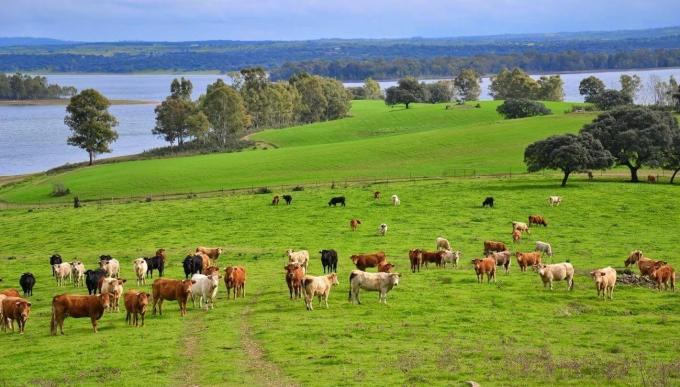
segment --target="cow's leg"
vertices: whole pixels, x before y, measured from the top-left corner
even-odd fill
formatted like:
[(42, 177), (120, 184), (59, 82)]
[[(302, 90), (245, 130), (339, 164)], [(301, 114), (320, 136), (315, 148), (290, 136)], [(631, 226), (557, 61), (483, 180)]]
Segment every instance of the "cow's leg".
[(328, 309), (329, 308), (328, 301), (329, 292), (327, 291), (323, 296), (325, 304), (326, 309)]
[(97, 320), (95, 316), (91, 317), (91, 321), (94, 332), (95, 333), (97, 333)]

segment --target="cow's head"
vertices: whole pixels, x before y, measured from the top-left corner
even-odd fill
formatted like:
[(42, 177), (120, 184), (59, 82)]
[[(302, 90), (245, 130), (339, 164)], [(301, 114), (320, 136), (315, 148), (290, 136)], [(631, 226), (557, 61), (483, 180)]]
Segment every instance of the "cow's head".
[(545, 264), (539, 262), (533, 265), (532, 266), (532, 270), (536, 272), (541, 275), (544, 275), (546, 266)]
[(183, 293), (188, 294), (190, 294), (192, 291), (192, 285), (196, 283), (196, 281), (192, 279), (193, 280), (182, 280), (181, 284), (182, 286)]
[(137, 304), (139, 308), (143, 311), (145, 311), (147, 306), (149, 302), (150, 295), (149, 294), (144, 292), (140, 292), (137, 296)]
[(336, 273), (334, 273), (327, 275), (327, 276), (333, 286), (339, 285), (339, 283), (338, 278)]
[(356, 264), (360, 257), (356, 255), (352, 255), (350, 258), (354, 264)]
[(21, 300), (16, 302), (16, 309), (19, 311), (22, 321), (26, 321), (28, 318), (30, 313), (31, 303), (24, 300)]
[(390, 283), (394, 286), (396, 286), (400, 283), (399, 282), (401, 275), (400, 273), (390, 273), (389, 276)]
[(474, 259), (472, 259), (471, 262), (474, 267), (477, 268), (482, 261), (482, 259), (476, 258)]
[(100, 301), (100, 303), (103, 309), (108, 309), (110, 306), (110, 297), (108, 293), (103, 293), (99, 295)]
[(146, 262), (143, 260), (145, 259), (140, 257), (140, 258), (135, 259), (133, 262), (134, 265), (137, 266), (142, 264), (142, 262)]

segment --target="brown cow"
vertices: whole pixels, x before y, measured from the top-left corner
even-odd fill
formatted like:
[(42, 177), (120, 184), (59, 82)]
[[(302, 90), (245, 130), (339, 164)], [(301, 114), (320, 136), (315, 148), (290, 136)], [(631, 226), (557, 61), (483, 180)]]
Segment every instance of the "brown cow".
[(661, 285), (664, 284), (664, 290), (667, 290), (669, 282), (672, 291), (675, 292), (675, 284), (676, 278), (674, 270), (670, 265), (664, 264), (661, 262), (657, 262), (650, 276), (657, 283), (657, 287), (660, 292), (661, 288)]
[(379, 252), (372, 254), (366, 254), (352, 255), (351, 258), (352, 261), (359, 270), (365, 271), (366, 268), (370, 267), (374, 267), (378, 266), (378, 264), (386, 261), (385, 252)]
[(275, 195), (272, 200), (272, 205), (275, 206), (279, 204), (280, 198), (278, 195)]
[(209, 266), (204, 269), (202, 274), (207, 275), (205, 276), (210, 276), (215, 273), (219, 273), (220, 270), (219, 267), (215, 266)]
[(378, 264), (378, 272), (391, 273), (393, 268), (397, 266), (391, 263), (383, 262)]
[(515, 243), (519, 243), (521, 239), (522, 232), (519, 230), (515, 229), (512, 233), (513, 242)]
[(220, 254), (222, 254), (223, 250), (221, 247), (213, 248), (209, 248), (200, 246), (196, 248), (196, 252), (198, 253), (202, 253), (206, 255), (210, 258), (215, 260), (219, 258)]
[[(284, 270), (286, 270), (286, 282), (288, 286), (290, 294), (290, 299), (297, 298), (301, 298), (302, 286), (302, 281), (304, 277), (304, 272), (299, 264), (295, 263), (289, 263), (288, 265), (284, 266)], [(225, 280), (226, 282), (226, 275)]]
[(380, 199), (381, 193), (380, 191), (375, 191), (373, 195), (375, 200), (376, 200)]
[(625, 261), (625, 268), (634, 263), (637, 263), (641, 276), (651, 276), (651, 274), (654, 270), (657, 263), (667, 264), (665, 261), (655, 260), (644, 256), (640, 250), (636, 250), (631, 252), (629, 256)]
[(417, 270), (419, 272), (422, 261), (421, 252), (423, 250), (417, 249), (413, 249), (415, 250), (409, 250), (409, 258), (411, 265), (411, 269), (414, 274)]
[(503, 251), (508, 250), (505, 244), (502, 242), (493, 241), (487, 240), (488, 241), (484, 241), (484, 251), (483, 253), (485, 256), (492, 252), (499, 252)]
[(420, 250), (421, 257), (421, 261), (423, 265), (427, 268), (429, 263), (435, 263), (437, 267), (441, 267), (443, 259), (444, 251), (429, 252)]
[(124, 302), (126, 310), (126, 322), (131, 325), (138, 326), (138, 316), (141, 315), (141, 325), (143, 328), (144, 324), (145, 314), (147, 310), (150, 294), (143, 292), (139, 292), (131, 289), (124, 294)]
[(20, 297), (20, 293), (15, 289), (11, 288), (10, 289), (6, 289), (2, 291), (0, 291), (0, 294), (4, 295), (8, 297)]
[(14, 321), (16, 320), (18, 324), (19, 332), (22, 335), (25, 331), (25, 326), (30, 314), (31, 304), (29, 301), (19, 297), (5, 297), (2, 301), (2, 327), (5, 332), (8, 325), (14, 333)]
[(358, 219), (351, 219), (350, 224), (351, 229), (352, 231), (356, 231), (359, 224), (361, 224), (361, 221)]
[(244, 268), (240, 266), (232, 266), (225, 268), (225, 274), (224, 279), (227, 290), (227, 299), (229, 299), (231, 289), (233, 289), (234, 300), (238, 297), (245, 297), (245, 293), (246, 273)]
[(657, 181), (657, 180), (656, 176), (652, 175), (648, 175), (647, 177), (647, 181), (650, 183), (656, 183)]
[(66, 317), (80, 318), (87, 317), (91, 319), (92, 326), (95, 333), (97, 332), (97, 322), (103, 315), (105, 310), (109, 308), (110, 298), (108, 293), (104, 293), (99, 295), (74, 295), (64, 294), (53, 297), (52, 306), (51, 335), (57, 335), (57, 328), (59, 328), (62, 335), (64, 334), (63, 329), (63, 324)]
[(496, 268), (496, 259), (488, 257), (483, 259), (474, 259), (471, 261), (474, 267), (477, 277), (479, 283), (483, 282), (484, 273), (487, 275), (487, 283), (490, 283), (492, 277), (496, 283), (496, 276), (495, 278)]
[(187, 301), (191, 293), (191, 286), (197, 282), (193, 280), (157, 279), (156, 279), (152, 285), (153, 293), (153, 314), (156, 315), (156, 306), (158, 303), (158, 311), (161, 316), (162, 314), (162, 304), (164, 300), (177, 300), (180, 308), (180, 315), (183, 316), (187, 314)]
[(201, 274), (205, 274), (206, 271), (211, 265), (210, 259), (208, 255), (204, 253), (200, 252), (196, 252), (195, 255), (201, 257), (202, 265), (201, 263), (202, 270)]
[(486, 257), (489, 258), (493, 258), (495, 261), (497, 266), (501, 266), (505, 269), (505, 274), (509, 274), (509, 267), (511, 263), (511, 252), (506, 250), (506, 251), (492, 253)]
[(534, 252), (530, 252), (526, 253), (520, 252), (516, 252), (515, 255), (517, 259), (517, 262), (522, 272), (526, 272), (527, 267), (531, 267), (541, 263), (541, 251), (536, 251)]
[(543, 217), (544, 216), (536, 215), (530, 215), (528, 218), (529, 225), (542, 225), (545, 227), (549, 226), (547, 224), (547, 223)]

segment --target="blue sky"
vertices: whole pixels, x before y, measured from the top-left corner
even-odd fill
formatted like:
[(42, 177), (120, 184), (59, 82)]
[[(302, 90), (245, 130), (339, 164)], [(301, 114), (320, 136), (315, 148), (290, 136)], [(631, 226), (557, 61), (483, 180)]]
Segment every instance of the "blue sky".
[(680, 0), (467, 0), (250, 0), (233, 1), (229, 0), (0, 0), (0, 36), (28, 36), (87, 41), (147, 40), (166, 40), (170, 41), (224, 39), (244, 40), (342, 38), (441, 37), (513, 33), (635, 29), (679, 25)]

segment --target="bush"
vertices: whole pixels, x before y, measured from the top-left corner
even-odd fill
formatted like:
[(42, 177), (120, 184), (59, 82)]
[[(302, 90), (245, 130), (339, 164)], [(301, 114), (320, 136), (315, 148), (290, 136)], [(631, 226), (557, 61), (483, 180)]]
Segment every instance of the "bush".
[(304, 191), (304, 187), (301, 186), (297, 186), (293, 188), (292, 191)]
[(53, 189), (50, 195), (54, 197), (58, 197), (65, 196), (70, 194), (70, 189), (66, 188), (63, 184), (59, 183), (55, 183), (53, 186)]
[(255, 194), (268, 194), (273, 192), (267, 187), (260, 187), (255, 190)]
[(507, 119), (511, 119), (528, 117), (553, 114), (545, 105), (539, 102), (526, 99), (508, 99), (497, 108), (497, 112), (504, 116)]
[(610, 110), (616, 107), (625, 105), (629, 105), (633, 103), (632, 98), (621, 91), (609, 89), (590, 98), (590, 101), (596, 105), (600, 110)]

